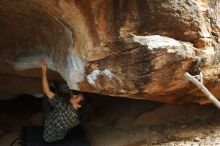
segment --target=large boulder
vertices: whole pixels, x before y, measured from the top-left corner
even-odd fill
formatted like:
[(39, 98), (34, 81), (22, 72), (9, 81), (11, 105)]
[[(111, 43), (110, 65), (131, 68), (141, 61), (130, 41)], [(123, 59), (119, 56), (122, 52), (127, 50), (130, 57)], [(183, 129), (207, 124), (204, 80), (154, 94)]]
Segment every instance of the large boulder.
[[(65, 80), (70, 88), (83, 91), (109, 95), (118, 96), (171, 103), (183, 103), (188, 102), (207, 103), (207, 98), (184, 78), (184, 73), (188, 72), (196, 76), (201, 70), (204, 74), (205, 85), (216, 95), (220, 97), (219, 86), (219, 43), (220, 39), (219, 35), (220, 29), (220, 2), (216, 0), (131, 0), (72, 0), (47, 1), (43, 0), (21, 0), (17, 1), (9, 0), (2, 0), (0, 7), (0, 65), (3, 66), (0, 70), (1, 74), (14, 75), (19, 78), (31, 78), (33, 83), (40, 82), (39, 65), (40, 58), (45, 58), (50, 69), (59, 73), (51, 72), (49, 76), (51, 80), (61, 81)], [(29, 91), (28, 93), (39, 93), (40, 83), (37, 87), (32, 87), (36, 90), (22, 88), (22, 92)], [(11, 82), (11, 88), (16, 88), (18, 82)], [(6, 85), (1, 83), (1, 87)], [(58, 74), (62, 75), (62, 79)]]

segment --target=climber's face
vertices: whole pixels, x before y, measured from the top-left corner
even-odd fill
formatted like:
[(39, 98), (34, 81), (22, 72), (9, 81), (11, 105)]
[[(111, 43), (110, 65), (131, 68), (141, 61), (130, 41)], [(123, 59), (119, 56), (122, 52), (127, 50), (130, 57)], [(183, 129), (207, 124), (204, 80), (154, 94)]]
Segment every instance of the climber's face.
[(84, 97), (83, 94), (79, 93), (81, 94), (76, 95), (72, 95), (70, 98), (70, 103), (73, 105), (74, 109), (78, 110), (78, 109), (82, 107), (82, 102), (84, 101)]

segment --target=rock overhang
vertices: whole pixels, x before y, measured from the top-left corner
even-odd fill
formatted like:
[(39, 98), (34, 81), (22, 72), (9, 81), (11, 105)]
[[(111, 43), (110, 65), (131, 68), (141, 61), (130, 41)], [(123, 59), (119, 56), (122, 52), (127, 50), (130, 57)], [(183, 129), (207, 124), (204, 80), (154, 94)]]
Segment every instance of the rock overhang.
[[(219, 14), (216, 10), (220, 3), (216, 1), (176, 1), (178, 0), (160, 1), (102, 1), (91, 0), (87, 1), (69, 1), (65, 0), (57, 1), (32, 1), (28, 0), (14, 1), (9, 1), (3, 0), (0, 9), (0, 22), (2, 34), (0, 38), (1, 45), (0, 54), (0, 59), (9, 63), (14, 66), (16, 70), (38, 68), (40, 58), (44, 57), (48, 63), (48, 67), (53, 70), (58, 71), (68, 84), (70, 88), (83, 91), (111, 95), (173, 103), (190, 102), (202, 103), (206, 101), (201, 93), (191, 90), (192, 86), (184, 79), (183, 74), (187, 71), (196, 74), (201, 70), (205, 72), (207, 82), (213, 90), (217, 90), (218, 83), (216, 81), (219, 73), (217, 69), (219, 63), (215, 63), (218, 55), (218, 39), (219, 27), (218, 22)], [(207, 14), (211, 10), (217, 12)]]

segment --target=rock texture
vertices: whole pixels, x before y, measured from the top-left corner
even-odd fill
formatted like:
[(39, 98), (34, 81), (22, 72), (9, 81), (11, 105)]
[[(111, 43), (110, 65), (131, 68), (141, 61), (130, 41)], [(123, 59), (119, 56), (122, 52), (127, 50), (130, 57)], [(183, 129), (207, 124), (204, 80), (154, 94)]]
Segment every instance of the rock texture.
[[(141, 99), (159, 101), (170, 103), (183, 103), (187, 102), (206, 103), (208, 102), (204, 95), (199, 91), (184, 78), (184, 73), (198, 74), (200, 71), (204, 71), (204, 78), (206, 86), (217, 96), (220, 97), (219, 88), (219, 43), (220, 39), (219, 35), (220, 29), (220, 2), (216, 0), (117, 0), (55, 0), (51, 1), (39, 0), (21, 0), (17, 1), (7, 0), (2, 0), (0, 7), (0, 58), (2, 66), (0, 73), (26, 77), (33, 79), (32, 83), (36, 83), (35, 79), (39, 81), (40, 74), (35, 71), (39, 66), (39, 60), (43, 57), (47, 60), (48, 66), (51, 70), (57, 71), (63, 78), (63, 80), (56, 72), (51, 72), (51, 80), (63, 81), (66, 80), (70, 88), (83, 91)], [(40, 85), (29, 93), (37, 93)], [(22, 92), (28, 91), (25, 86)], [(13, 69), (7, 71), (7, 68)], [(13, 85), (18, 83), (13, 82)], [(1, 83), (2, 86), (6, 85)]]

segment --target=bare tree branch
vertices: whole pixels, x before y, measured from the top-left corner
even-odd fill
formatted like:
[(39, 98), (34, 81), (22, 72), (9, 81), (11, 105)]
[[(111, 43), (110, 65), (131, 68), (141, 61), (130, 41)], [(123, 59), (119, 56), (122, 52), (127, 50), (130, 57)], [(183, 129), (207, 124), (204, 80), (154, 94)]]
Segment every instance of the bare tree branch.
[(185, 73), (185, 77), (198, 87), (209, 99), (213, 104), (215, 104), (220, 110), (220, 103), (217, 98), (213, 95), (209, 91), (203, 84), (203, 76), (200, 72), (200, 82), (194, 77), (187, 72)]
[(200, 81), (202, 85), (203, 83), (203, 74), (201, 70), (200, 75)]

